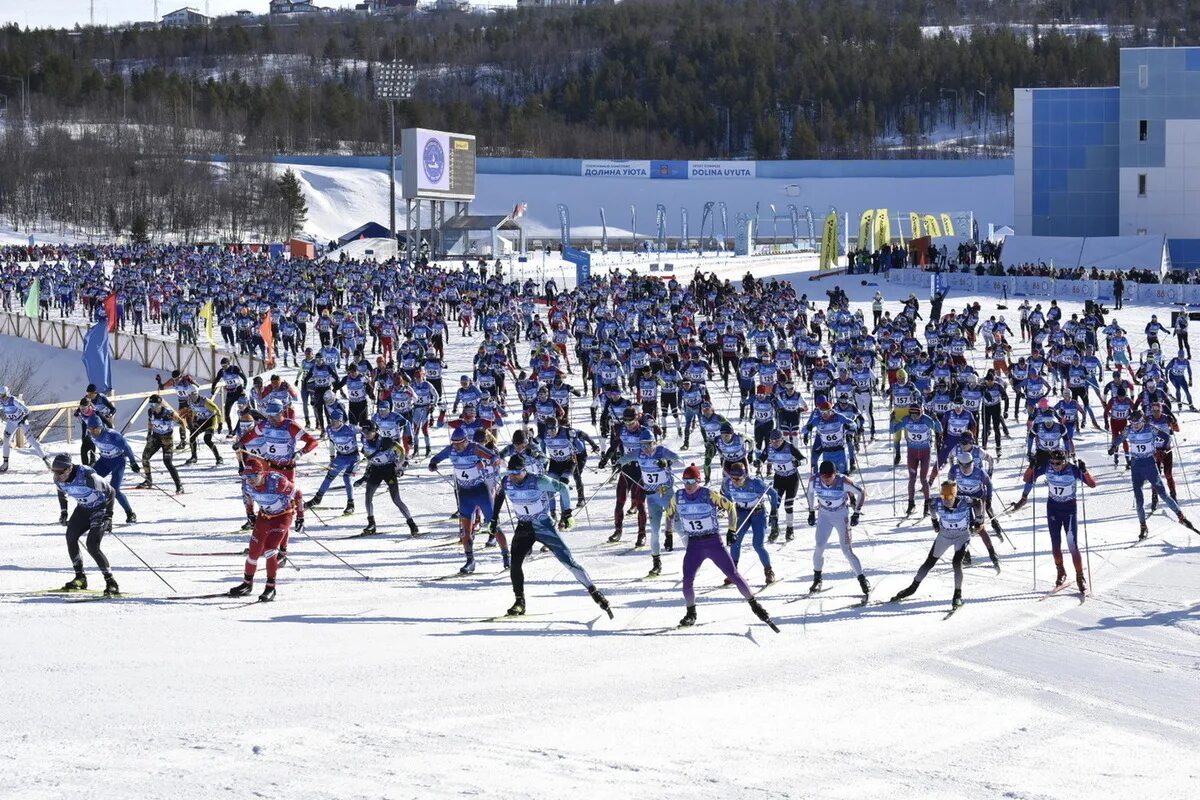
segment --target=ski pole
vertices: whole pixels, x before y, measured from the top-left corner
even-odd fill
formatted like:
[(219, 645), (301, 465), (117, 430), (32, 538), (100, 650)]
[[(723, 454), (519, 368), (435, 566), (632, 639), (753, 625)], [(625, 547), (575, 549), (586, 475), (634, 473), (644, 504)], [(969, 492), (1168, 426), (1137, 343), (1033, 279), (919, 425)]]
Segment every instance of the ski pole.
[(182, 507), (186, 508), (186, 504), (179, 500), (172, 494), (168, 492), (164, 489), (155, 484), (151, 484), (151, 488), (155, 489), (161, 492), (170, 499), (178, 504)]
[(1090, 547), (1088, 543), (1088, 534), (1085, 493), (1084, 489), (1085, 485), (1081, 479), (1080, 484), (1080, 508), (1083, 519), (1084, 546), (1088, 576), (1088, 589), (1094, 592), (1094, 587), (1092, 583), (1092, 575), (1090, 565)]
[(112, 531), (110, 526), (109, 533), (145, 566), (161, 580), (172, 592), (177, 593), (177, 591), (160, 573), (151, 566), (118, 535)]
[[(1179, 464), (1184, 483), (1190, 499), (1194, 499), (1194, 496), (1190, 488), (1190, 484), (1188, 480), (1187, 472), (1180, 458)], [(1171, 436), (1173, 448), (1176, 452), (1182, 451), (1179, 447), (1174, 433), (1172, 432)]]
[(366, 580), (371, 580), (370, 576), (365, 574), (346, 561), (340, 556), (335, 553), (319, 540), (310, 534), (303, 528), (298, 531), (313, 541), (319, 546), (350, 569), (362, 577)]
[(1036, 483), (1032, 490), (1033, 502), (1033, 524), (1031, 532), (1032, 539), (1031, 542), (1031, 549), (1033, 561), (1033, 588), (1035, 592), (1037, 588), (1037, 552), (1036, 548), (1037, 508), (1037, 498), (1036, 494), (1037, 490)]

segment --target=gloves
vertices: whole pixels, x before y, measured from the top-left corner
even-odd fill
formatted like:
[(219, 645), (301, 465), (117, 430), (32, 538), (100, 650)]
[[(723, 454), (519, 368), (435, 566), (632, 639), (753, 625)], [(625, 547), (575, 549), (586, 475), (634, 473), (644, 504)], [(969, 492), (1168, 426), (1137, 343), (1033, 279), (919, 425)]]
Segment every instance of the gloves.
[(735, 542), (735, 533), (732, 529), (726, 532), (726, 543), (727, 547), (733, 547)]
[(860, 520), (860, 512), (856, 511), (850, 516), (850, 523), (851, 527), (858, 525)]
[(604, 469), (607, 465), (608, 462), (606, 458), (601, 458), (601, 459), (598, 465), (598, 469)]
[(130, 466), (135, 473), (140, 475), (142, 471), (141, 466), (137, 462), (133, 462)]
[(941, 528), (940, 523), (935, 519), (932, 523), (932, 528), (935, 533), (940, 533)]
[(433, 464), (431, 463), (427, 469), (431, 472), (439, 472), (439, 468), (437, 464)]
[(599, 453), (599, 449), (597, 445), (592, 445), (591, 448), (592, 453), (595, 454)]
[(815, 525), (815, 521), (816, 517), (814, 510), (809, 510), (807, 517), (807, 525), (811, 526)]
[(1116, 448), (1114, 447), (1110, 447), (1107, 452), (1109, 456), (1112, 456), (1116, 454)]
[(560, 518), (561, 524), (564, 529), (570, 527), (572, 523), (572, 509), (564, 509), (561, 513)]
[(1022, 496), (1019, 500), (1012, 504), (1010, 511), (1014, 512), (1020, 509), (1026, 504), (1027, 500), (1027, 496)]
[(662, 469), (667, 469), (669, 466), (669, 461), (666, 459), (660, 459), (655, 463)]
[(779, 524), (777, 516), (772, 516), (770, 520), (770, 532), (772, 536), (777, 536), (779, 531)]
[(298, 532), (302, 531), (304, 527), (304, 521), (303, 517), (297, 517), (294, 523), (294, 531)]

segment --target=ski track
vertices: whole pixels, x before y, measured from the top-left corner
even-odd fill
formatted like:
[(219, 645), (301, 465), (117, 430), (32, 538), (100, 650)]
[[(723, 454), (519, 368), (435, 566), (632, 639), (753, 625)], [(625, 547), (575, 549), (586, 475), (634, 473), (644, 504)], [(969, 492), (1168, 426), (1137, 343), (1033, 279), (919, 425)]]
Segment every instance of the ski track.
[[(908, 582), (933, 539), (926, 520), (896, 529), (891, 512), (891, 460), (886, 437), (869, 445), (868, 504), (853, 539), (874, 588), (871, 606), (854, 608), (858, 589), (836, 546), (826, 551), (826, 592), (810, 597), (812, 534), (799, 501), (795, 542), (767, 544), (781, 581), (761, 596), (783, 631), (777, 635), (758, 622), (733, 590), (699, 594), (697, 629), (674, 631), (683, 608), (680, 586), (681, 547), (665, 555), (662, 577), (639, 582), (650, 565), (648, 547), (631, 553), (633, 523), (620, 547), (608, 547), (614, 486), (602, 489), (565, 538), (615, 606), (608, 621), (551, 555), (535, 552), (525, 564), (529, 613), (549, 616), (491, 622), (512, 600), (497, 548), (477, 548), (477, 574), (431, 583), (462, 563), (448, 515), (453, 491), (415, 462), (399, 485), (423, 532), (412, 540), (386, 497), (376, 506), (381, 537), (331, 541), (359, 531), (366, 515), (324, 514), (328, 528), (309, 515), (307, 531), (374, 579), (365, 582), (299, 533), (290, 540), (300, 571), (281, 570), (277, 602), (219, 610), (224, 600), (167, 601), (170, 592), (112, 536), (104, 544), (128, 599), (79, 603), (56, 596), (0, 596), (0, 677), (7, 699), (0, 748), (0, 798), (55, 798), (99, 791), (138, 798), (199, 797), (399, 798), (459, 795), (552, 798), (568, 795), (703, 798), (1062, 798), (1193, 797), (1200, 729), (1193, 716), (1200, 683), (1200, 596), (1194, 581), (1200, 542), (1165, 516), (1151, 521), (1152, 540), (1135, 548), (1128, 473), (1105, 460), (1106, 436), (1088, 431), (1079, 447), (1101, 484), (1086, 493), (1094, 594), (1081, 606), (1072, 591), (1039, 604), (1053, 575), (1044, 528), (1044, 489), (1037, 490), (1037, 536), (1030, 508), (1001, 520), (1018, 549), (997, 541), (1003, 572), (995, 577), (979, 544), (964, 583), (965, 607), (943, 624), (952, 588), (948, 563), (939, 564), (914, 597), (899, 605), (880, 604)], [(157, 492), (128, 492), (142, 523), (113, 529), (183, 595), (220, 591), (238, 579), (240, 557), (171, 557), (169, 551), (239, 550), (246, 541), (233, 466), (215, 469), (201, 450), (201, 464), (183, 469), (186, 509)], [(5, 560), (0, 563), (0, 593), (61, 585), (68, 568), (50, 480), (36, 459), (18, 451), (0, 482)], [(1007, 441), (995, 480), (1007, 501), (1019, 494), (1017, 445)], [(298, 468), (299, 486), (311, 496), (323, 472), (323, 450)], [(762, 571), (747, 536), (740, 564), (753, 589), (761, 589)], [(1186, 433), (1195, 415), (1185, 412), (1177, 457), (1181, 472), (1198, 456)], [(453, 333), (448, 352), (452, 384), (472, 345)], [(1127, 328), (1140, 331), (1152, 309), (1138, 306), (1117, 313)], [(869, 318), (870, 293), (856, 278), (841, 281)], [(5, 338), (2, 347), (40, 357), (57, 351)], [(671, 433), (666, 443), (688, 460), (703, 455)], [(712, 588), (721, 576), (708, 565), (696, 580), (698, 593)], [(586, 404), (578, 404), (572, 419), (592, 433)], [(1190, 512), (1191, 491), (1178, 474), (1180, 503)], [(586, 494), (606, 477), (588, 469)], [(805, 282), (801, 290), (820, 297), (826, 286)], [(714, 402), (729, 407), (718, 379)], [(908, 293), (883, 285), (889, 301)], [(950, 294), (947, 310), (971, 299)], [(1040, 554), (1033, 585), (1033, 544)]]

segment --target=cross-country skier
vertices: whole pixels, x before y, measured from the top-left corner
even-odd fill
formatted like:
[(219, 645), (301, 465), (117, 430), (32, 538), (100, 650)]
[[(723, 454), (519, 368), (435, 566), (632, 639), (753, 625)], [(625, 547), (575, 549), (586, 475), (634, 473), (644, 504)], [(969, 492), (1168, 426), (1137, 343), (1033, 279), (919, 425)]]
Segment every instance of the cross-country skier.
[(577, 562), (550, 518), (548, 494), (557, 494), (563, 518), (570, 520), (572, 511), (570, 492), (567, 484), (544, 475), (532, 475), (526, 470), (523, 456), (515, 455), (510, 458), (503, 484), (503, 493), (515, 521), (512, 543), (512, 561), (510, 574), (515, 600), (506, 613), (510, 616), (520, 616), (526, 613), (523, 564), (536, 541), (549, 549), (555, 557), (586, 589), (593, 600), (611, 619), (613, 615), (609, 602), (595, 586), (587, 571)]
[(137, 522), (137, 518), (121, 488), (126, 462), (135, 473), (141, 473), (141, 468), (129, 444), (123, 435), (115, 430), (106, 427), (98, 414), (92, 416), (88, 424), (90, 434), (98, 455), (93, 467), (97, 474), (108, 479), (117, 501), (126, 513), (126, 523), (132, 524)]
[(952, 565), (954, 574), (954, 590), (951, 613), (957, 610), (962, 604), (963, 563), (971, 534), (981, 531), (983, 522), (980, 508), (976, 502), (959, 496), (957, 485), (952, 481), (946, 480), (941, 485), (940, 497), (934, 502), (932, 510), (932, 524), (936, 537), (927, 557), (919, 569), (910, 585), (893, 596), (891, 602), (898, 602), (913, 595), (933, 567), (948, 549), (953, 549)]
[(0, 465), (0, 473), (7, 472), (9, 463), (10, 449), (10, 442), (19, 430), (25, 436), (29, 447), (40, 458), (44, 461), (47, 457), (36, 437), (31, 433), (27, 423), (28, 409), (19, 399), (11, 394), (7, 386), (0, 386), (0, 413), (4, 418), (3, 453), (3, 461)]
[(178, 413), (163, 401), (159, 394), (150, 395), (147, 413), (147, 439), (142, 455), (143, 482), (136, 487), (140, 489), (152, 488), (153, 480), (150, 464), (151, 457), (161, 450), (163, 464), (174, 481), (177, 494), (182, 494), (184, 489), (177, 470), (173, 463), (174, 437), (176, 426), (180, 428), (181, 443), (188, 429), (184, 420)]
[[(765, 584), (775, 583), (776, 578), (765, 543), (767, 516), (763, 501), (770, 507), (771, 532), (778, 537), (778, 508), (780, 500), (778, 493), (760, 478), (748, 476), (745, 467), (740, 464), (733, 464), (727, 471), (721, 492), (722, 496), (733, 502), (736, 510), (737, 523), (734, 534), (727, 539), (734, 565), (739, 564), (742, 542), (748, 529), (752, 534), (752, 545), (759, 558), (764, 570)], [(726, 578), (726, 585), (733, 584), (732, 578)]]
[(679, 517), (678, 529), (687, 542), (683, 565), (683, 592), (687, 611), (679, 624), (682, 628), (695, 625), (697, 617), (695, 603), (694, 579), (699, 567), (707, 560), (711, 560), (733, 583), (749, 604), (752, 611), (762, 621), (772, 624), (768, 612), (758, 603), (745, 581), (740, 575), (722, 541), (719, 529), (718, 515), (723, 512), (727, 518), (727, 536), (735, 533), (736, 515), (734, 504), (715, 491), (700, 485), (700, 468), (693, 464), (685, 469), (682, 476), (683, 488), (674, 492), (666, 513), (667, 520)]
[(345, 415), (338, 410), (331, 413), (326, 430), (331, 452), (329, 468), (319, 488), (312, 498), (305, 503), (305, 508), (312, 508), (320, 505), (325, 493), (330, 487), (333, 481), (340, 475), (343, 479), (347, 502), (343, 514), (347, 516), (354, 513), (355, 506), (351, 481), (360, 456), (358, 429), (345, 421)]
[(1179, 523), (1194, 531), (1194, 525), (1187, 519), (1174, 499), (1170, 497), (1162, 482), (1155, 456), (1156, 452), (1156, 435), (1154, 427), (1149, 425), (1140, 409), (1134, 409), (1130, 416), (1129, 426), (1115, 439), (1108, 452), (1110, 456), (1116, 455), (1117, 445), (1127, 444), (1130, 452), (1133, 489), (1140, 529), (1138, 539), (1142, 540), (1148, 538), (1148, 532), (1144, 507), (1143, 484), (1149, 483), (1162, 499), (1165, 505), (1176, 513)]
[(826, 460), (821, 463), (817, 474), (810, 478), (805, 488), (809, 507), (807, 524), (816, 526), (813, 558), (814, 576), (809, 593), (821, 592), (823, 585), (824, 553), (830, 536), (836, 529), (841, 550), (857, 579), (864, 596), (864, 604), (868, 600), (871, 587), (865, 575), (860, 561), (853, 550), (850, 529), (858, 524), (861, 509), (865, 500), (865, 490), (848, 477), (838, 472), (833, 462)]
[(1029, 495), (1039, 477), (1045, 476), (1048, 490), (1046, 509), (1046, 520), (1050, 535), (1054, 560), (1057, 572), (1055, 584), (1056, 589), (1062, 587), (1067, 579), (1061, 546), (1062, 536), (1065, 532), (1076, 575), (1077, 586), (1081, 594), (1087, 592), (1082, 557), (1077, 543), (1078, 527), (1077, 486), (1080, 480), (1089, 487), (1094, 488), (1098, 485), (1082, 460), (1078, 460), (1073, 464), (1068, 464), (1066, 453), (1061, 449), (1055, 449), (1051, 454), (1047, 465), (1028, 468), (1024, 474), (1025, 487), (1019, 500), (1011, 506), (1014, 512), (1026, 504)]
[(430, 472), (438, 472), (438, 465), (444, 460), (449, 459), (454, 470), (454, 484), (458, 498), (457, 510), (461, 531), (461, 539), (467, 560), (459, 571), (460, 575), (472, 574), (475, 570), (473, 543), (476, 513), (480, 515), (484, 523), (491, 523), (492, 501), (483, 469), (499, 467), (499, 460), (493, 451), (471, 441), (463, 428), (455, 428), (451, 435), (451, 442), (430, 459), (429, 468)]
[(267, 580), (259, 601), (268, 602), (275, 599), (277, 571), (295, 514), (300, 504), (300, 498), (290, 478), (280, 470), (271, 468), (265, 460), (252, 454), (245, 456), (242, 489), (247, 505), (257, 505), (258, 510), (244, 568), (243, 582), (228, 591), (231, 597), (245, 596), (251, 592), (259, 558), (266, 558)]
[(908, 474), (908, 503), (905, 516), (913, 513), (915, 506), (915, 496), (916, 482), (920, 480), (924, 501), (922, 516), (928, 515), (930, 507), (929, 479), (931, 451), (936, 435), (942, 432), (941, 423), (924, 413), (919, 400), (914, 400), (909, 407), (908, 414), (892, 423), (891, 430), (897, 436), (903, 435), (906, 439)]
[(105, 597), (119, 595), (119, 587), (112, 575), (109, 561), (101, 549), (101, 540), (111, 530), (113, 505), (115, 494), (107, 480), (96, 473), (91, 467), (73, 464), (68, 454), (60, 453), (51, 460), (50, 467), (57, 490), (75, 500), (77, 506), (67, 522), (66, 537), (68, 551), (76, 576), (64, 585), (63, 591), (80, 591), (88, 588), (78, 541), (86, 533), (85, 547), (100, 569), (105, 579)]

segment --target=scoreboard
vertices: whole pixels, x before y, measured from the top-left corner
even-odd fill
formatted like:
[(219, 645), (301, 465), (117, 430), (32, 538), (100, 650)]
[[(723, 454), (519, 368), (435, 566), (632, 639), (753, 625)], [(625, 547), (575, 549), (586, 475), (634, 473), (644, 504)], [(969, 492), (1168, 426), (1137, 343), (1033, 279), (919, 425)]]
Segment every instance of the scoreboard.
[(475, 198), (476, 159), (476, 139), (471, 135), (415, 128), (402, 130), (401, 143), (402, 192), (405, 199), (432, 200), (454, 200), (469, 201)]

